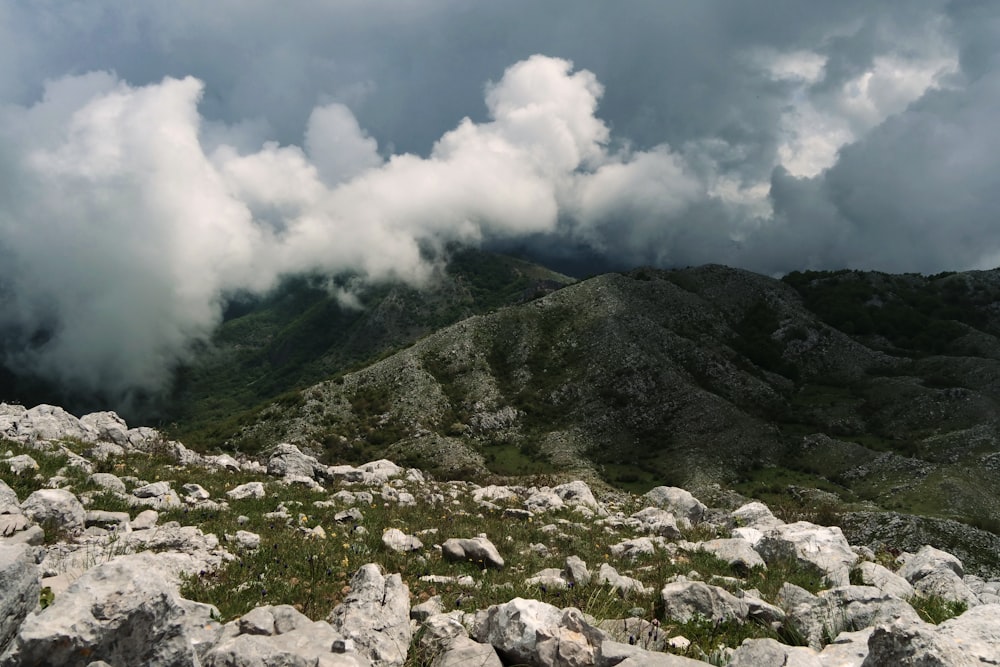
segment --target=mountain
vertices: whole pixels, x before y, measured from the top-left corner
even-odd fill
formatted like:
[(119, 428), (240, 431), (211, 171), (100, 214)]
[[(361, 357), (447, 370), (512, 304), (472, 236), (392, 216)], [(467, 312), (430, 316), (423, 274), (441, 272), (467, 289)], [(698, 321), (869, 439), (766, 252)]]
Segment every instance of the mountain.
[(287, 395), (256, 412), (226, 439), (226, 446), (250, 453), (282, 440), (307, 446), (328, 461), (363, 461), (381, 455), (450, 475), (569, 473), (637, 490), (668, 483), (708, 495), (726, 487), (770, 501), (859, 510), (878, 508), (957, 519), (990, 528), (1000, 507), (998, 427), (1000, 384), (1000, 274), (996, 271), (920, 276), (854, 272), (794, 273), (780, 280), (718, 265), (668, 271), (647, 269), (593, 277), (529, 302), (474, 316), (447, 327), (379, 361)]

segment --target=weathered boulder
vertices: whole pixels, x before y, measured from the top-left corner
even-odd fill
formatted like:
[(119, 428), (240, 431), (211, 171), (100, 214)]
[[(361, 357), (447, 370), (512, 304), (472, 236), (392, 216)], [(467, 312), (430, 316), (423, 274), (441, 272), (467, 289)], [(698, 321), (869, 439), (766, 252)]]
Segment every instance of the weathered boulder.
[(60, 489), (41, 489), (30, 494), (21, 505), (22, 512), (38, 524), (51, 526), (55, 531), (76, 534), (83, 531), (85, 524), (85, 512), (84, 508), (77, 498), (70, 492)]
[(667, 511), (656, 507), (648, 507), (635, 513), (626, 521), (627, 525), (644, 532), (665, 537), (669, 539), (679, 539), (681, 535), (676, 523), (674, 515)]
[(484, 536), (479, 536), (475, 538), (452, 538), (445, 541), (442, 545), (442, 555), (445, 559), (453, 561), (464, 561), (481, 562), (484, 566), (499, 569), (504, 568), (504, 560), (493, 543)]
[(789, 559), (813, 565), (825, 574), (827, 581), (834, 586), (849, 585), (850, 571), (858, 559), (848, 543), (839, 527), (827, 527), (801, 521), (794, 523), (777, 526), (768, 530), (757, 545), (756, 550), (766, 562)]
[(39, 470), (39, 465), (32, 457), (26, 454), (21, 454), (5, 460), (4, 463), (14, 475), (19, 475), (31, 473)]
[(587, 567), (586, 562), (577, 556), (573, 555), (566, 558), (565, 565), (566, 576), (567, 580), (581, 586), (587, 586), (591, 580), (591, 575)]
[(96, 472), (90, 476), (90, 481), (100, 487), (116, 493), (124, 494), (126, 491), (126, 487), (123, 481), (117, 476), (111, 473)]
[(25, 411), (17, 421), (14, 437), (19, 440), (26, 441), (43, 440), (48, 441), (75, 438), (89, 443), (96, 439), (95, 433), (78, 419), (60, 407), (45, 404), (41, 404)]
[(467, 636), (458, 636), (448, 644), (446, 648), (431, 661), (431, 667), (503, 667), (495, 648), (489, 644), (476, 642)]
[(562, 499), (563, 503), (569, 506), (580, 506), (587, 507), (595, 513), (601, 516), (607, 516), (608, 512), (596, 499), (588, 485), (584, 481), (578, 480), (571, 482), (559, 485), (551, 490)]
[(758, 530), (765, 531), (784, 524), (784, 522), (776, 518), (768, 507), (764, 504), (758, 501), (753, 501), (742, 506), (730, 514), (739, 527), (745, 527), (754, 528)]
[(862, 667), (882, 667), (890, 665), (929, 667), (970, 667), (983, 664), (959, 643), (937, 631), (934, 626), (925, 623), (902, 620), (876, 627), (869, 638), (868, 645), (868, 653)]
[(525, 500), (525, 506), (530, 512), (540, 513), (562, 508), (565, 504), (560, 496), (549, 488), (544, 488), (533, 493)]
[(336, 642), (344, 643), (342, 637), (325, 621), (314, 622), (289, 605), (257, 607), (239, 619), (226, 626), (226, 638), (208, 652), (203, 661), (204, 667), (266, 667), (279, 664), (284, 667), (312, 667), (319, 664), (325, 667), (369, 667), (368, 659), (355, 652), (334, 653), (333, 648)]
[(0, 655), (14, 637), (22, 621), (37, 605), (41, 588), (39, 568), (36, 563), (36, 550), (26, 545), (8, 545), (0, 544)]
[[(21, 664), (56, 664), (68, 667), (83, 667), (96, 660), (103, 660), (114, 665), (188, 666), (197, 664), (196, 644), (204, 643), (195, 634), (196, 626), (191, 623), (192, 607), (180, 598), (176, 589), (161, 577), (155, 564), (145, 553), (119, 558), (89, 570), (42, 612), (28, 616), (15, 639)], [(211, 625), (207, 618), (198, 618), (197, 627), (204, 629), (203, 624)]]
[(845, 586), (822, 591), (815, 596), (800, 588), (786, 582), (779, 593), (779, 603), (786, 611), (787, 619), (803, 636), (812, 648), (820, 649), (824, 643), (846, 630), (860, 630), (874, 625), (887, 623), (900, 619), (909, 622), (920, 622), (919, 616), (910, 605), (871, 586)]
[(744, 572), (757, 567), (766, 568), (765, 562), (748, 541), (740, 538), (723, 538), (698, 543), (698, 549), (710, 553), (734, 567)]
[(251, 498), (261, 499), (265, 497), (265, 489), (263, 483), (259, 482), (250, 482), (233, 488), (226, 492), (227, 497), (236, 500)]
[(688, 491), (677, 487), (659, 486), (646, 493), (643, 497), (656, 506), (669, 511), (678, 517), (684, 518), (694, 523), (701, 521), (706, 511), (706, 506), (698, 500)]
[(384, 576), (377, 564), (367, 564), (356, 572), (350, 583), (351, 590), (343, 602), (332, 611), (327, 619), (333, 629), (346, 639), (353, 640), (360, 654), (367, 658), (375, 665), (390, 667), (400, 667), (405, 662), (411, 638), (409, 591), (399, 574)]
[(913, 596), (914, 592), (912, 585), (903, 578), (878, 563), (864, 562), (858, 566), (861, 578), (864, 584), (877, 587), (885, 593), (905, 600)]
[(601, 663), (601, 646), (606, 637), (604, 633), (584, 620), (582, 613), (573, 607), (563, 610), (539, 601), (516, 598), (505, 604), (492, 606), (478, 618), (472, 634), (477, 641), (491, 644), (503, 660), (515, 664), (543, 665), (547, 667), (579, 667)]
[(597, 580), (598, 584), (610, 586), (624, 595), (631, 593), (636, 593), (643, 595), (651, 593), (652, 589), (647, 587), (639, 580), (619, 574), (616, 569), (607, 563), (602, 563), (598, 571)]
[(745, 601), (741, 600), (722, 588), (695, 581), (670, 583), (664, 586), (661, 592), (665, 615), (668, 619), (681, 623), (685, 623), (698, 616), (710, 619), (717, 623), (730, 620), (745, 621), (749, 614), (749, 608)]
[(317, 473), (325, 476), (325, 466), (320, 465), (316, 458), (305, 454), (292, 444), (283, 443), (274, 447), (270, 454), (267, 464), (267, 473), (279, 477), (290, 476), (301, 476), (313, 479), (317, 478)]
[(85, 415), (80, 418), (80, 423), (94, 434), (96, 439), (113, 443), (120, 446), (128, 445), (128, 427), (124, 419), (112, 411), (104, 411)]
[(987, 604), (978, 606), (940, 624), (937, 629), (939, 635), (952, 640), (963, 648), (965, 652), (983, 664), (1000, 665), (1000, 604)]
[(958, 558), (951, 554), (933, 547), (926, 545), (915, 554), (906, 559), (898, 574), (910, 583), (914, 584), (924, 577), (938, 571), (949, 570), (953, 572), (959, 577), (964, 576), (964, 568), (962, 563)]
[(22, 514), (17, 495), (3, 480), (0, 480), (0, 515), (5, 514)]
[(382, 540), (384, 546), (394, 551), (403, 553), (405, 552), (416, 551), (423, 548), (423, 543), (416, 536), (408, 535), (402, 531), (396, 528), (390, 528), (383, 533)]
[(758, 667), (771, 666), (794, 667), (824, 667), (818, 653), (809, 647), (795, 647), (782, 644), (773, 639), (765, 639), (749, 639), (744, 641), (733, 654), (727, 667)]
[(656, 551), (656, 547), (651, 539), (647, 537), (640, 537), (622, 541), (622, 542), (609, 546), (609, 550), (614, 557), (620, 559), (628, 558), (633, 559), (643, 556), (653, 555)]
[(979, 599), (967, 584), (952, 570), (946, 568), (934, 571), (916, 580), (913, 586), (915, 594), (922, 597), (939, 597), (950, 602), (960, 602), (971, 608), (979, 604)]

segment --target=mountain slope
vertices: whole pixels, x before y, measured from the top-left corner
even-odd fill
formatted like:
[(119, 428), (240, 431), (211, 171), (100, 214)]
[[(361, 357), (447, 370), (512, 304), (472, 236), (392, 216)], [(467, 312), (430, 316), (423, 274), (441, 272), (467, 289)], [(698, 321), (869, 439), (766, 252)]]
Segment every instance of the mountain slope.
[[(846, 333), (823, 321), (830, 315), (815, 306), (818, 291), (833, 300), (844, 282), (863, 281), (884, 304), (895, 300), (892, 278), (879, 274), (819, 274), (780, 281), (723, 266), (673, 271), (644, 270), (594, 277), (533, 302), (466, 319), (366, 368), (318, 384), (262, 411), (229, 442), (248, 451), (284, 439), (322, 451), (329, 460), (360, 460), (379, 454), (449, 472), (516, 474), (569, 471), (636, 488), (665, 483), (706, 490), (716, 483), (764, 496), (788, 497), (798, 487), (820, 489), (830, 501), (862, 508), (873, 505), (985, 522), (1000, 509), (996, 473), (1000, 388), (993, 293), (996, 275), (990, 272), (936, 278), (969, 283), (983, 305), (963, 304), (981, 328), (956, 320), (930, 319), (948, 324), (932, 355), (925, 338)], [(925, 278), (895, 277), (912, 284)]]

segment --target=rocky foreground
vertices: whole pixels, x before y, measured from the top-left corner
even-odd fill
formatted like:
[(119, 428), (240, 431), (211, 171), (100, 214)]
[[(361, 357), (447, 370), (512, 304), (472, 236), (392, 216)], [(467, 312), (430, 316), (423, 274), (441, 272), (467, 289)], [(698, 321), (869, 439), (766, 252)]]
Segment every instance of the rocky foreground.
[(148, 428), (131, 429), (113, 412), (76, 418), (56, 407), (0, 406), (0, 588), (0, 665), (403, 666), (517, 665), (576, 666), (721, 664), (738, 665), (1000, 665), (1000, 583), (966, 574), (958, 558), (929, 544), (914, 554), (849, 545), (839, 528), (804, 522), (784, 523), (757, 501), (732, 510), (709, 509), (682, 488), (658, 487), (642, 497), (597, 498), (583, 481), (527, 486), (482, 486), (460, 481), (438, 482), (382, 459), (359, 467), (324, 465), (292, 445), (276, 445), (259, 461), (198, 454)]

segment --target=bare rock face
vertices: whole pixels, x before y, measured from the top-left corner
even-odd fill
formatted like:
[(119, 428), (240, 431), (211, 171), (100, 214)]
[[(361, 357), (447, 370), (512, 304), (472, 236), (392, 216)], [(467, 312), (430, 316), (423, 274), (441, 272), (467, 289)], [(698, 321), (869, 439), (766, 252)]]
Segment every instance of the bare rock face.
[(21, 664), (47, 664), (83, 667), (98, 659), (115, 665), (186, 666), (199, 664), (195, 645), (202, 643), (196, 633), (196, 626), (192, 623), (191, 604), (181, 599), (176, 590), (160, 576), (154, 560), (142, 554), (122, 557), (89, 570), (43, 611), (26, 619), (17, 635), (16, 646)]
[(369, 659), (373, 665), (389, 667), (401, 667), (405, 662), (412, 634), (409, 618), (410, 611), (409, 590), (399, 574), (383, 575), (378, 564), (367, 564), (357, 571), (351, 581), (351, 591), (342, 603), (331, 612), (327, 619), (333, 629), (345, 639), (353, 641), (359, 653)]
[(926, 545), (915, 554), (909, 557), (900, 569), (898, 574), (912, 584), (933, 573), (945, 570), (950, 570), (960, 577), (964, 575), (964, 568), (962, 563), (958, 558), (951, 554)]
[(486, 566), (501, 570), (504, 566), (504, 560), (493, 543), (485, 537), (480, 536), (472, 539), (453, 538), (446, 540), (442, 546), (442, 554), (444, 558), (454, 561), (466, 561), (481, 562)]
[(82, 532), (85, 526), (85, 512), (84, 508), (77, 498), (70, 492), (59, 489), (44, 489), (33, 492), (20, 506), (24, 514), (39, 524), (50, 524), (54, 529), (72, 534)]
[(9, 546), (0, 544), (0, 655), (14, 637), (22, 621), (37, 604), (41, 587), (39, 569), (35, 561), (35, 550), (25, 545), (15, 545)]
[(473, 631), (476, 641), (491, 644), (505, 661), (510, 664), (543, 665), (547, 667), (579, 667), (601, 663), (601, 645), (607, 637), (602, 631), (586, 622), (579, 610), (572, 608), (561, 610), (544, 602), (516, 598), (505, 604), (491, 606), (480, 619)]
[(766, 568), (765, 562), (748, 541), (740, 538), (723, 538), (699, 543), (700, 549), (714, 555), (718, 558), (743, 571), (748, 571), (757, 567)]

